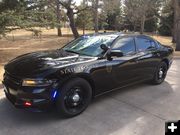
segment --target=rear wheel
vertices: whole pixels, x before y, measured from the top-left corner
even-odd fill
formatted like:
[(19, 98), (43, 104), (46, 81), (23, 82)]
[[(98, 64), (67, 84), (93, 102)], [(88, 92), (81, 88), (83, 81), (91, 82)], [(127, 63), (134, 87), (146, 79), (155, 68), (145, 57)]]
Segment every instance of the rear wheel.
[(161, 62), (156, 71), (154, 75), (153, 81), (152, 79), (153, 84), (156, 84), (157, 85), (162, 83), (162, 81), (163, 83), (166, 77), (168, 68), (166, 63), (165, 62)]
[(68, 117), (72, 117), (77, 115), (84, 111), (88, 106), (91, 100), (92, 96), (92, 90), (90, 85), (86, 80), (79, 78), (75, 78), (69, 81), (60, 89), (59, 94), (57, 101), (57, 106), (58, 112), (64, 116)]

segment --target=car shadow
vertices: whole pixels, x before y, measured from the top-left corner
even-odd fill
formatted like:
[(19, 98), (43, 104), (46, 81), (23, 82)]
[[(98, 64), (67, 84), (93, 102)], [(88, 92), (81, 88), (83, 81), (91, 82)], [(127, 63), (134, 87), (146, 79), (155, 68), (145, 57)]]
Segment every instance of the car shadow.
[[(143, 100), (143, 105), (145, 106), (151, 103), (151, 101), (154, 102), (159, 99), (164, 98), (170, 95), (173, 91), (172, 86), (166, 81), (159, 85), (154, 85), (150, 83), (147, 82), (143, 83), (137, 84), (123, 88), (113, 91), (110, 92), (100, 96), (94, 99), (94, 103), (98, 102), (102, 100), (106, 100), (106, 98), (111, 98), (120, 102), (127, 102), (132, 100), (129, 98), (135, 98), (140, 99), (141, 97), (145, 97), (141, 100)], [(135, 104), (133, 101), (132, 104)], [(131, 103), (130, 101), (129, 103)]]

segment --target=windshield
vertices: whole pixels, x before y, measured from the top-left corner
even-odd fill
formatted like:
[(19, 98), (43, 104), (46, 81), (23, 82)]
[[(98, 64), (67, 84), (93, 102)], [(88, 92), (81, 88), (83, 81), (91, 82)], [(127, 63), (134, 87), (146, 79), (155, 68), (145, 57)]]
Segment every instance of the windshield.
[(97, 36), (83, 36), (73, 41), (64, 47), (63, 50), (70, 52), (76, 53), (82, 55), (93, 56), (97, 57), (95, 56), (101, 56), (103, 52), (103, 50), (99, 47), (103, 44), (108, 45), (106, 46), (111, 46), (112, 42), (116, 39), (117, 36), (113, 35), (99, 35)]

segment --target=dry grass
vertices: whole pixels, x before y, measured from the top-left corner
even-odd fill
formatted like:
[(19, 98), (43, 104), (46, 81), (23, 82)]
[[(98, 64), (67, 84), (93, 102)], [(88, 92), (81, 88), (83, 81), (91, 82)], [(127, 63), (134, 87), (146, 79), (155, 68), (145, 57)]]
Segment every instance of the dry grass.
[(172, 41), (172, 37), (158, 36), (152, 36), (152, 37), (161, 43), (165, 45), (172, 46), (173, 46)]
[[(42, 30), (42, 36), (38, 38), (33, 37), (31, 32), (29, 32), (22, 30), (17, 30), (12, 32), (7, 35), (7, 39), (1, 39), (0, 42), (0, 81), (1, 83), (3, 72), (3, 66), (10, 60), (16, 57), (16, 56), (31, 52), (43, 50), (47, 50), (56, 49), (61, 47), (65, 44), (73, 39), (72, 33), (70, 29), (64, 28), (62, 31), (64, 35), (65, 36), (61, 37), (56, 36), (56, 30), (54, 29), (49, 30), (43, 29), (39, 29)], [(152, 37), (156, 39), (160, 42), (167, 45), (172, 45), (171, 42), (171, 37), (153, 36)], [(93, 31), (86, 31), (86, 33), (93, 33)], [(82, 32), (80, 29), (79, 33), (82, 34)]]
[[(56, 49), (60, 48), (68, 42), (72, 40), (73, 38), (71, 32), (68, 31), (68, 29), (64, 29), (62, 33), (69, 34), (72, 36), (68, 36), (60, 37), (54, 35), (56, 35), (56, 31), (54, 30), (43, 30), (43, 32), (41, 38), (37, 38), (33, 37), (31, 32), (23, 31), (25, 30), (20, 30), (14, 31), (14, 32), (7, 35), (7, 39), (1, 39), (0, 42), (0, 85), (1, 87), (1, 83), (3, 74), (3, 66), (10, 60), (20, 55), (31, 52), (45, 50), (49, 50)], [(14, 37), (14, 41), (13, 39)]]

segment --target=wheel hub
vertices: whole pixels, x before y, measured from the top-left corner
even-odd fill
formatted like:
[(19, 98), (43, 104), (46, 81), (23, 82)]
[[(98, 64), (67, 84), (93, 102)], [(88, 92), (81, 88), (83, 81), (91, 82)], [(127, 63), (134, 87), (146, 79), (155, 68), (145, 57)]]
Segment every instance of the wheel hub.
[(160, 69), (159, 74), (159, 78), (162, 78), (164, 73), (162, 69)]
[(79, 102), (80, 98), (80, 97), (78, 93), (75, 93), (72, 97), (73, 102), (75, 102), (75, 103)]
[(82, 92), (81, 89), (77, 88), (72, 88), (67, 94), (64, 99), (65, 100), (65, 104), (66, 104), (68, 108), (73, 108), (77, 107), (82, 104), (82, 100), (83, 100), (82, 96)]

